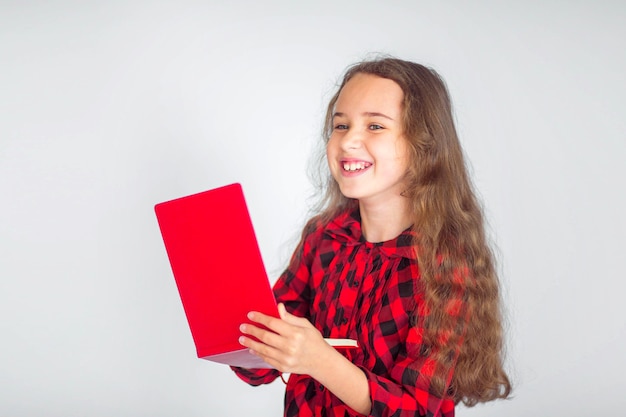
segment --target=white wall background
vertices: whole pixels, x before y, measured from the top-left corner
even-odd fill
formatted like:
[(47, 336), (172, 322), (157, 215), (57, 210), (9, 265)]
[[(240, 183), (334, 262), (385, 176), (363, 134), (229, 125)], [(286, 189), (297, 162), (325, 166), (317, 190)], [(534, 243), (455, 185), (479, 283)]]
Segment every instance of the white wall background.
[(0, 1), (0, 416), (281, 416), (283, 383), (253, 389), (240, 382), (226, 367), (197, 359), (152, 210), (157, 202), (236, 181), (244, 184), (262, 251), (274, 280), (284, 264), (306, 213), (310, 189), (305, 167), (319, 136), (323, 107), (344, 67), (374, 50), (432, 65), (447, 79), (455, 104), (459, 128), (500, 254), (503, 283), (510, 321), (508, 365), (516, 386), (515, 399), (458, 411), (459, 416), (570, 416), (617, 415), (625, 409), (626, 319), (623, 308), (624, 274), (626, 119), (626, 4), (618, 1), (486, 1), (292, 2), (284, 0), (226, 2), (210, 1)]

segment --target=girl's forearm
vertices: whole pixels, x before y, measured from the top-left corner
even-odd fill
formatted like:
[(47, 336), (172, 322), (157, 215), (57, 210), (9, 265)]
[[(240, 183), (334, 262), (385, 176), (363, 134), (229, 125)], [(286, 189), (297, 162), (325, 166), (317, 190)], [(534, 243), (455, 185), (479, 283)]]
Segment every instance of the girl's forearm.
[(331, 348), (325, 354), (320, 357), (320, 364), (310, 375), (343, 402), (355, 411), (364, 415), (369, 415), (371, 408), (370, 394), (368, 381), (365, 374), (362, 370), (352, 363), (333, 348), (329, 346)]

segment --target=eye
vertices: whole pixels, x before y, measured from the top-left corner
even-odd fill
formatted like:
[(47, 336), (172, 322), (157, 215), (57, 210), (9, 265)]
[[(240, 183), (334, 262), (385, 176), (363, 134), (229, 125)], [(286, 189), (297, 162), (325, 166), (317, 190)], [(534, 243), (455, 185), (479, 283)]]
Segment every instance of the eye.
[(348, 129), (348, 125), (346, 124), (337, 124), (335, 125), (334, 126), (334, 130), (346, 130)]
[(371, 124), (367, 127), (371, 130), (377, 130), (384, 129), (384, 127), (378, 124)]

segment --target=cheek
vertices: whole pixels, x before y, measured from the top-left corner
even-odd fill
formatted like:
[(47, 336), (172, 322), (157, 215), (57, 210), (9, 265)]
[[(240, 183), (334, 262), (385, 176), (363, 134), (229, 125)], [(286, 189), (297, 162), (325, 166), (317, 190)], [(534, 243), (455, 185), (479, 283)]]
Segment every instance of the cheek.
[(411, 153), (408, 144), (401, 142), (397, 144), (395, 152), (398, 161), (407, 171), (410, 164), (411, 159)]
[(326, 152), (327, 160), (330, 162), (337, 154), (338, 149), (337, 145), (337, 141), (332, 139), (332, 136), (328, 141), (326, 145)]
[(405, 138), (399, 138), (396, 143), (395, 146), (395, 151), (398, 158), (407, 159), (408, 159), (410, 145)]

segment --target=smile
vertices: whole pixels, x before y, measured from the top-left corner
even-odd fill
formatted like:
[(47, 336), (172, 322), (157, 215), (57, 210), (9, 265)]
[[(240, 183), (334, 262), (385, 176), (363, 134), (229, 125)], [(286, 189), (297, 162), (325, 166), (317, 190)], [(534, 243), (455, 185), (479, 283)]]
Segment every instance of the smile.
[(372, 164), (368, 162), (362, 161), (343, 161), (342, 164), (343, 169), (346, 171), (352, 172), (359, 171), (369, 168)]

